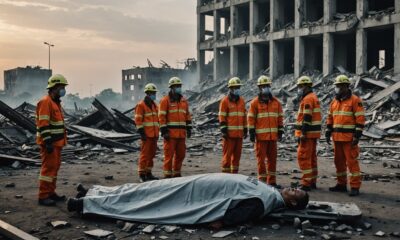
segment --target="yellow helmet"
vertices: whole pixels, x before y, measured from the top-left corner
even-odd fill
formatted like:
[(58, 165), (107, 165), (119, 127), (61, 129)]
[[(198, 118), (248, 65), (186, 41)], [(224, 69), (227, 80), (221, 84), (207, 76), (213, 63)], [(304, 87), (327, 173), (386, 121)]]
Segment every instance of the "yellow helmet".
[(157, 88), (155, 84), (151, 83), (149, 83), (145, 85), (144, 91), (145, 93), (150, 92), (157, 92)]
[(310, 84), (312, 85), (312, 81), (310, 77), (306, 76), (300, 76), (302, 77), (298, 78), (297, 83), (297, 85)]
[(268, 77), (264, 75), (263, 75), (259, 77), (257, 82), (257, 86), (265, 85), (269, 85), (272, 84), (272, 80)]
[(241, 82), (240, 78), (236, 77), (234, 77), (230, 79), (228, 83), (228, 87), (241, 86), (243, 85)]
[(174, 85), (182, 85), (182, 82), (180, 78), (176, 77), (172, 77), (171, 79), (170, 77), (169, 83), (169, 87), (173, 86)]
[(350, 82), (349, 78), (345, 75), (340, 75), (338, 76), (337, 76), (335, 80), (334, 85), (339, 84), (350, 84)]
[(68, 85), (68, 83), (66, 79), (63, 75), (59, 74), (54, 74), (56, 75), (52, 75), (48, 80), (47, 90), (48, 89), (49, 89), (53, 87), (58, 84), (64, 85)]

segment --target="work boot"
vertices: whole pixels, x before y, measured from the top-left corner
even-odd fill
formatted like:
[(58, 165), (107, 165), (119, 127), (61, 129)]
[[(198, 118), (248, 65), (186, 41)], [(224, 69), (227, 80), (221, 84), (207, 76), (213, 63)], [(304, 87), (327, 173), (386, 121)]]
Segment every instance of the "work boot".
[(348, 186), (344, 185), (337, 184), (336, 186), (332, 187), (329, 188), (329, 191), (336, 192), (347, 192), (347, 187)]
[(53, 193), (53, 194), (49, 196), (49, 198), (56, 202), (60, 201), (64, 201), (66, 200), (66, 196), (64, 195), (61, 196), (56, 193)]
[(174, 174), (173, 177), (174, 178), (182, 177), (180, 173), (178, 174)]
[(83, 199), (69, 198), (68, 197), (67, 204), (67, 208), (69, 212), (75, 211), (80, 212), (84, 211), (83, 210)]
[(351, 188), (351, 190), (349, 194), (350, 197), (357, 196), (360, 194), (359, 189), (355, 188)]
[(80, 198), (85, 197), (88, 191), (88, 189), (87, 189), (80, 183), (79, 183), (76, 189), (78, 192), (76, 196), (76, 198)]
[(147, 175), (145, 174), (141, 174), (140, 173), (139, 178), (140, 183), (146, 182), (148, 179), (147, 180)]
[(310, 185), (311, 189), (317, 189), (317, 187), (316, 183), (311, 183), (311, 187)]
[(311, 191), (311, 187), (310, 186), (302, 185), (298, 188), (301, 190), (306, 191), (306, 192)]
[(146, 176), (147, 181), (158, 180), (160, 179), (156, 177), (150, 172), (148, 172)]
[(50, 198), (46, 198), (44, 199), (40, 199), (38, 200), (38, 204), (44, 206), (55, 206), (56, 204), (56, 202)]

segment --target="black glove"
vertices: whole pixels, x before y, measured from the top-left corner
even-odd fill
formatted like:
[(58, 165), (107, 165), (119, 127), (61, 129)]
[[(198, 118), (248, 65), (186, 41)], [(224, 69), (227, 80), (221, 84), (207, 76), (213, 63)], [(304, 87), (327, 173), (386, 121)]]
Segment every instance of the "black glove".
[(283, 138), (283, 132), (282, 131), (278, 131), (278, 139), (280, 142)]
[(228, 137), (228, 132), (227, 127), (223, 127), (225, 128), (221, 128), (222, 137), (225, 139), (229, 138)]
[(353, 137), (352, 145), (354, 145), (352, 146), (358, 145), (359, 142), (359, 138), (355, 137)]
[(138, 133), (140, 134), (141, 138), (141, 140), (145, 141), (147, 139), (144, 131), (144, 128), (140, 128), (139, 130), (138, 128)]
[(186, 132), (187, 138), (191, 138), (191, 135), (192, 133), (190, 128), (187, 128)]
[(52, 144), (53, 143), (46, 143), (45, 147), (47, 152), (47, 153), (51, 154), (54, 150), (54, 148)]
[(170, 137), (168, 128), (166, 127), (162, 127), (161, 129), (161, 133), (162, 137), (166, 140), (169, 140)]
[(248, 129), (246, 128), (244, 128), (243, 133), (244, 133), (243, 138), (244, 139), (246, 139), (248, 135)]
[(256, 139), (256, 136), (255, 129), (251, 129), (249, 130), (250, 136), (250, 141), (254, 143)]
[(325, 135), (326, 141), (330, 146), (331, 142), (331, 134), (332, 132), (328, 130), (325, 132)]

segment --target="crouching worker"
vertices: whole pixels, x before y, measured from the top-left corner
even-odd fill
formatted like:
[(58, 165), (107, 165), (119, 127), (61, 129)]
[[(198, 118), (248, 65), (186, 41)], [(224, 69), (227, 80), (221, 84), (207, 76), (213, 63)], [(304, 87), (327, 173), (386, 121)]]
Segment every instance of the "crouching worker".
[(254, 178), (239, 174), (235, 175), (224, 173), (211, 173), (171, 179), (166, 179), (138, 184), (128, 184), (112, 187), (94, 186), (88, 190), (84, 189), (80, 184), (78, 188), (80, 198), (70, 198), (67, 203), (69, 211), (76, 211), (85, 214), (95, 214), (117, 219), (158, 224), (180, 224), (185, 225), (190, 224), (219, 223), (223, 226), (234, 225), (261, 218), (275, 211), (283, 208), (302, 209), (307, 206), (309, 197), (307, 193), (299, 189), (292, 189), (286, 188), (280, 191)]

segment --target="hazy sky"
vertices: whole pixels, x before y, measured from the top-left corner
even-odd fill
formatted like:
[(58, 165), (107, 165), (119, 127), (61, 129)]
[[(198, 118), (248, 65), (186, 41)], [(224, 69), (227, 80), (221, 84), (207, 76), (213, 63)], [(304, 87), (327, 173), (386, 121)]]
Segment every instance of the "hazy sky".
[(51, 50), (51, 67), (54, 73), (60, 73), (65, 75), (70, 83), (67, 91), (85, 96), (89, 96), (91, 84), (93, 94), (107, 88), (112, 88), (116, 91), (121, 92), (121, 70), (136, 66), (147, 66), (147, 57), (151, 60), (154, 65), (158, 66), (160, 59), (164, 60), (172, 66), (177, 67), (177, 61), (190, 57), (196, 57), (196, 0), (34, 0), (0, 0), (0, 88), (3, 89), (4, 79), (3, 71), (20, 66), (39, 65), (48, 68), (48, 47), (42, 43), (46, 41), (56, 45)]

